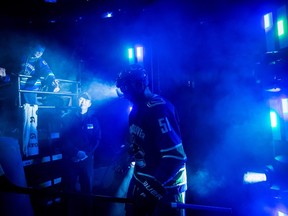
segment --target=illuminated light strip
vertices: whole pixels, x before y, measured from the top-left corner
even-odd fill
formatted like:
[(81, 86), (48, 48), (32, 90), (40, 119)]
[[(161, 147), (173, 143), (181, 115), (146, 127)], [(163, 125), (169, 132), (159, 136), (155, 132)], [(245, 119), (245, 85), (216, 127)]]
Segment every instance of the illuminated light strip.
[(62, 154), (57, 154), (55, 155), (42, 157), (41, 159), (31, 159), (22, 161), (24, 167), (27, 166), (35, 164), (38, 164), (45, 163), (53, 161), (60, 160), (62, 159)]
[(46, 188), (52, 186), (52, 184), (53, 182), (53, 185), (60, 184), (62, 180), (62, 179), (63, 178), (59, 177), (51, 180), (49, 180), (45, 182), (40, 183), (39, 186), (43, 188)]
[(58, 197), (47, 201), (47, 205), (49, 206), (53, 204), (54, 203), (60, 203), (61, 201), (61, 197)]
[(58, 154), (56, 155), (52, 155), (52, 159), (53, 161), (57, 160), (61, 160), (62, 158), (62, 154)]
[(287, 98), (283, 98), (285, 99), (282, 99), (282, 109), (284, 114), (287, 114), (288, 112), (288, 99)]
[(278, 36), (282, 36), (284, 33), (284, 21), (282, 20), (280, 20), (277, 22)]
[(52, 186), (52, 180), (50, 180), (39, 184), (40, 187), (44, 188)]
[(271, 125), (272, 128), (276, 128), (277, 126), (277, 116), (275, 112), (274, 111), (270, 111), (270, 115)]
[(136, 55), (138, 63), (143, 62), (143, 47), (142, 46), (138, 46), (137, 48), (136, 46)]
[(42, 163), (46, 163), (51, 161), (51, 160), (50, 156), (44, 156), (46, 157), (42, 157), (41, 162)]
[(48, 200), (47, 203), (48, 207), (49, 206), (55, 203), (60, 203), (61, 201), (61, 197), (58, 197), (51, 200)]
[(271, 26), (270, 19), (271, 13), (267, 13), (269, 14), (264, 15), (264, 28), (266, 29), (270, 27)]
[(53, 181), (54, 185), (57, 184), (61, 183), (62, 179), (60, 176), (59, 178), (55, 178)]
[(31, 160), (27, 160), (23, 161), (23, 166), (27, 166), (32, 165), (34, 160), (32, 158)]
[(133, 52), (134, 52), (133, 48), (129, 48), (128, 51), (128, 57), (130, 60), (134, 58)]

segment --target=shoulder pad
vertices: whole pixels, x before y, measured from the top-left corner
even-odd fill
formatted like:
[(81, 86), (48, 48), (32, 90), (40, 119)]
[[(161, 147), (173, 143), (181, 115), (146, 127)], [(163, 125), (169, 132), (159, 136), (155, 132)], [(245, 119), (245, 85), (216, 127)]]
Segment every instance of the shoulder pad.
[(166, 102), (163, 98), (159, 97), (153, 97), (147, 104), (148, 107), (152, 107), (163, 104), (166, 104)]

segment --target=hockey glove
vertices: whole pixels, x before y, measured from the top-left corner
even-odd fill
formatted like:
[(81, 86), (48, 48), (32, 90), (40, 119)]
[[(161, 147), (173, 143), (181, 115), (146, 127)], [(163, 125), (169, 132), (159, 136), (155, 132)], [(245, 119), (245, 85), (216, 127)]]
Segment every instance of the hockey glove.
[(72, 160), (75, 162), (79, 162), (84, 160), (88, 157), (84, 151), (78, 151), (76, 157), (75, 156)]

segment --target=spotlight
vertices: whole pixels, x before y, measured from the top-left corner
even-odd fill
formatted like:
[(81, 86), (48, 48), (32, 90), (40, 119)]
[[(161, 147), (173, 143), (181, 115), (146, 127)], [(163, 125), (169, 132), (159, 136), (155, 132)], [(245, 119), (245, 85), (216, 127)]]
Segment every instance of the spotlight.
[(288, 216), (288, 214), (285, 213), (281, 211), (278, 211), (278, 214), (276, 215), (281, 216)]
[(105, 12), (102, 16), (102, 18), (112, 18), (113, 16), (113, 12)]
[(267, 175), (264, 173), (250, 172), (248, 172), (244, 174), (243, 179), (243, 183), (246, 184), (251, 184), (261, 182), (266, 182), (267, 180)]
[(254, 184), (263, 182), (266, 183), (269, 188), (273, 190), (285, 191), (288, 190), (288, 164), (286, 163), (277, 162), (273, 165), (267, 165), (265, 169), (261, 172), (250, 171), (246, 172), (243, 176), (243, 183), (246, 184)]

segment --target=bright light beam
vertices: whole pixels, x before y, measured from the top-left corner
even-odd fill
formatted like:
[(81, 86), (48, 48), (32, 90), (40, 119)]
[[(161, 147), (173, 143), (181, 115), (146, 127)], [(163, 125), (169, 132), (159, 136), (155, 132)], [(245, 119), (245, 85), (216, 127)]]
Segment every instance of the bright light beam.
[(260, 182), (264, 182), (267, 181), (267, 177), (265, 173), (264, 173), (248, 172), (244, 174), (243, 179), (243, 183), (247, 184), (251, 184)]

